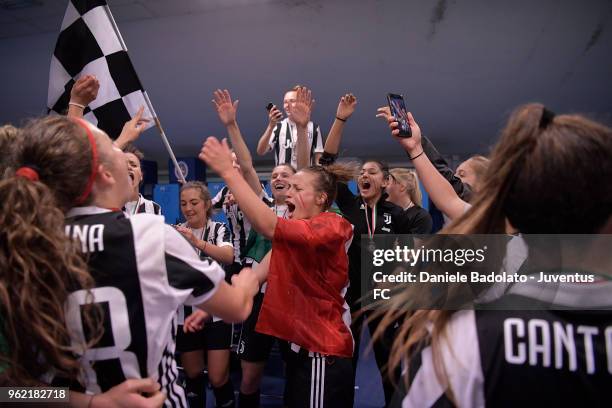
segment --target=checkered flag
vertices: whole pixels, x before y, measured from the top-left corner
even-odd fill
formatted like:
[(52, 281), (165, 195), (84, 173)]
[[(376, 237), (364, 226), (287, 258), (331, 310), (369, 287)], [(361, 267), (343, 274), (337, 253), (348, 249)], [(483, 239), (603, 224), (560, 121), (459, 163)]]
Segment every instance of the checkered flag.
[[(95, 75), (101, 84), (97, 97), (84, 111), (84, 118), (105, 131), (114, 139), (120, 135), (124, 123), (132, 118), (141, 106), (146, 107), (142, 117), (151, 118), (156, 116), (127, 53), (127, 49), (105, 0), (70, 0), (62, 23), (61, 30), (51, 61), (48, 96), (48, 110), (63, 114), (68, 107), (71, 89), (77, 79), (88, 74)], [(145, 126), (150, 127), (156, 124), (151, 120)]]

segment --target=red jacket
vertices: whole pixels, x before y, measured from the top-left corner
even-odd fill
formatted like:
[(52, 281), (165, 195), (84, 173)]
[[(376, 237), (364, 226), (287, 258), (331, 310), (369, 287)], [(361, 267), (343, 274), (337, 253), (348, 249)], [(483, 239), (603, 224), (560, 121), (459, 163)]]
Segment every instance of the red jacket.
[(328, 355), (351, 358), (353, 353), (353, 340), (350, 328), (350, 312), (344, 298), (349, 283), (347, 250), (353, 236), (353, 226), (336, 213), (326, 212), (307, 220), (278, 219), (272, 243), (272, 252), (268, 277), (268, 285), (256, 328), (256, 331), (290, 341), (312, 352)]

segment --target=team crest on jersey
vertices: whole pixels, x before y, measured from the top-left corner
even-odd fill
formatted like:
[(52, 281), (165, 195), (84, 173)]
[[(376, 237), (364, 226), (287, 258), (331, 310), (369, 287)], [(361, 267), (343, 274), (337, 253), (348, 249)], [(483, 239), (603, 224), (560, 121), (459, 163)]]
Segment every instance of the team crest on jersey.
[(384, 223), (387, 224), (391, 224), (392, 220), (391, 214), (387, 213), (384, 213)]

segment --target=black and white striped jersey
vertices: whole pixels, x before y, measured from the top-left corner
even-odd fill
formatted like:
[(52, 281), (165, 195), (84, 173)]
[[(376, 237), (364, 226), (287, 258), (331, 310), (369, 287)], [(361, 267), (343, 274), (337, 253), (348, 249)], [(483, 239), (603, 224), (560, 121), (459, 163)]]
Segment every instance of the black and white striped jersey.
[[(612, 303), (612, 281), (601, 281), (591, 284), (561, 284), (555, 288), (553, 308), (566, 310), (547, 310), (533, 307), (529, 310), (465, 310), (454, 313), (446, 328), (445, 336), (442, 340), (440, 361), (447, 375), (455, 402), (460, 407), (536, 406), (579, 407), (611, 406), (612, 400)], [(431, 346), (426, 346), (410, 361), (410, 387), (402, 402), (403, 408), (450, 406), (450, 400), (435, 373)], [(490, 303), (490, 307), (498, 309), (511, 297), (515, 306), (517, 301), (534, 302), (555, 285), (531, 281), (513, 286), (505, 296)]]
[[(234, 262), (242, 264), (246, 254), (246, 245), (251, 227), (250, 221), (245, 217), (243, 213), (236, 202), (230, 204), (226, 202), (226, 198), (229, 191), (228, 187), (224, 186), (212, 199), (212, 204), (213, 208), (222, 209), (226, 216), (228, 222), (231, 239), (234, 247)], [(262, 185), (262, 190), (261, 197), (263, 201), (267, 203), (271, 200)]]
[[(229, 232), (224, 223), (214, 221), (209, 219), (205, 228), (191, 229), (194, 235), (200, 239), (216, 246), (221, 247), (228, 246), (233, 248), (231, 241)], [(179, 308), (178, 315), (178, 324), (183, 326), (185, 317), (192, 313), (193, 307), (191, 306), (184, 306)], [(196, 251), (199, 255), (201, 259), (208, 259), (206, 255), (202, 254), (200, 250), (196, 248)], [(179, 225), (186, 228), (190, 228), (185, 222)], [(214, 321), (222, 320), (217, 317), (213, 317)]]
[[(296, 124), (291, 121), (287, 117), (276, 124), (268, 144), (274, 153), (276, 165), (289, 163), (295, 168), (297, 168), (297, 129)], [(317, 124), (310, 121), (307, 126), (307, 134), (310, 158), (310, 165), (314, 165), (314, 157), (315, 153), (323, 153), (323, 143), (320, 128)]]
[(145, 213), (149, 214), (162, 215), (161, 208), (159, 204), (151, 200), (145, 199), (140, 193), (138, 200), (127, 202), (124, 207), (123, 210), (127, 217), (139, 213)]
[[(87, 391), (97, 393), (105, 391), (129, 378), (143, 378), (149, 376), (157, 380), (167, 396), (165, 404), (169, 407), (186, 407), (184, 391), (177, 383), (178, 372), (174, 361), (176, 312), (180, 304), (199, 305), (211, 297), (224, 277), (224, 271), (217, 263), (200, 259), (189, 242), (171, 226), (164, 224), (164, 217), (147, 214), (137, 214), (127, 219), (122, 212), (92, 207), (79, 207), (68, 212), (66, 222), (66, 234), (80, 242), (82, 251), (87, 257), (90, 271), (95, 281), (94, 300), (104, 311), (104, 334), (94, 347), (83, 351), (81, 355), (84, 369), (84, 381)], [(89, 336), (84, 332), (81, 317), (81, 309), (87, 302), (87, 291), (80, 290), (70, 294), (65, 308), (67, 325), (76, 348)]]

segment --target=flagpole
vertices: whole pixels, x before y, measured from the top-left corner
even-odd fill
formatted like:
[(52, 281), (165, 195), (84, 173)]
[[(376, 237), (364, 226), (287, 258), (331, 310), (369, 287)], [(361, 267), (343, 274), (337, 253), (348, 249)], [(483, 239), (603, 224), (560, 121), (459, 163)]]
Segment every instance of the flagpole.
[[(167, 138), (157, 114), (156, 113), (146, 91), (142, 90), (148, 108), (152, 115), (161, 137), (163, 143), (168, 153), (175, 168), (175, 172), (180, 183), (185, 184), (186, 182), (182, 171), (178, 164), (175, 156)], [(127, 47), (123, 39), (113, 16), (108, 5), (103, 7), (121, 44), (123, 51), (128, 52)], [(134, 70), (137, 77), (138, 75), (135, 69)], [(139, 77), (137, 81), (141, 82)]]

